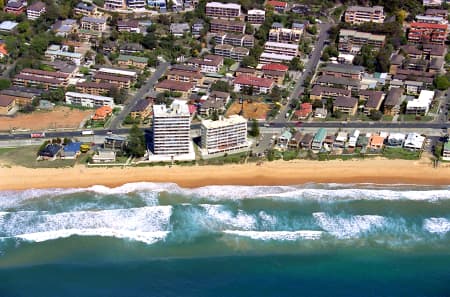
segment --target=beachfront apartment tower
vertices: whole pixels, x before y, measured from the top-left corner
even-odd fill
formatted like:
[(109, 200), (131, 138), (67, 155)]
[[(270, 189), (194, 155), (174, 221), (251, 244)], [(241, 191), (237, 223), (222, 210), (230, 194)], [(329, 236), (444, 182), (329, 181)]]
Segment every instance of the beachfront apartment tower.
[(190, 124), (191, 120), (188, 106), (185, 101), (178, 100), (174, 100), (169, 109), (164, 105), (155, 105), (153, 108), (153, 152), (155, 155), (174, 156), (184, 154), (189, 154), (191, 145), (190, 140)]
[(233, 115), (227, 118), (221, 118), (217, 121), (207, 120), (203, 120), (201, 124), (201, 146), (203, 154), (214, 154), (229, 153), (235, 151), (239, 151), (246, 150), (249, 145), (247, 139), (247, 120), (243, 117), (239, 115)]

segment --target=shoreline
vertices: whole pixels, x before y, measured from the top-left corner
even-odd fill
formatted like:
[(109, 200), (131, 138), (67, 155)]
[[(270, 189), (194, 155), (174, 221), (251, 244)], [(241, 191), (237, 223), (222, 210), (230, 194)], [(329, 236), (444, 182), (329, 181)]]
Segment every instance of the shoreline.
[(84, 188), (96, 185), (101, 185), (109, 187), (116, 187), (129, 183), (144, 182), (167, 183), (175, 183), (181, 187), (192, 188), (213, 185), (273, 186), (280, 185), (299, 185), (309, 183), (326, 183), (357, 184), (370, 183), (384, 185), (402, 184), (421, 185), (450, 185), (450, 167), (433, 168), (429, 162), (425, 160), (412, 161), (405, 160), (372, 159), (370, 160), (350, 160), (346, 161), (336, 160), (323, 162), (302, 160), (265, 162), (259, 166), (254, 163), (213, 166), (179, 166), (108, 168), (89, 168), (79, 165), (74, 167), (57, 169), (53, 168), (37, 169), (15, 166), (9, 167), (0, 167), (0, 190), (14, 190), (64, 188)]

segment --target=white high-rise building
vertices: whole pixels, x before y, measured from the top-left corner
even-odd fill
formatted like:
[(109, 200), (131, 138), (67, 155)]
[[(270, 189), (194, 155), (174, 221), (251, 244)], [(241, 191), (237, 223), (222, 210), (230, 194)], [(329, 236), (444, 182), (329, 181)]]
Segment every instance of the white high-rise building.
[(153, 155), (173, 156), (192, 153), (192, 146), (190, 136), (190, 126), (191, 120), (188, 106), (186, 101), (174, 100), (169, 109), (164, 105), (155, 105), (153, 108)]
[(203, 120), (201, 126), (201, 146), (204, 154), (210, 154), (227, 153), (235, 151), (240, 151), (248, 149), (249, 145), (247, 138), (247, 120), (241, 116), (237, 115), (233, 115), (228, 118), (222, 118), (216, 121), (208, 120)]

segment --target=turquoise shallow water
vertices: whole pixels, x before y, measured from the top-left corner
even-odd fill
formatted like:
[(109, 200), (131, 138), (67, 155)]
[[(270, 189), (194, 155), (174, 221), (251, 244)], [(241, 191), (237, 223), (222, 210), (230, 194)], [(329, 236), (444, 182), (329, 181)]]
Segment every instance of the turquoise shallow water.
[(86, 189), (33, 190), (18, 192), (0, 192), (0, 296), (450, 296), (450, 189), (446, 187), (315, 184), (299, 186), (260, 187), (213, 186), (194, 189), (184, 189), (172, 184), (136, 183), (112, 189), (99, 186)]

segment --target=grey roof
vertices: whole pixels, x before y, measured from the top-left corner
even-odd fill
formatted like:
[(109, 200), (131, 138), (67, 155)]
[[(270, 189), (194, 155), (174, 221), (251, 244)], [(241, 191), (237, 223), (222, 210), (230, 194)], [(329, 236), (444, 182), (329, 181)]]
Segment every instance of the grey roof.
[(404, 59), (404, 56), (402, 55), (396, 54), (391, 57), (391, 64), (396, 65), (401, 65)]
[(388, 93), (386, 97), (385, 104), (387, 106), (393, 106), (400, 105), (402, 100), (402, 96), (404, 92), (404, 89), (402, 88), (392, 88)]
[(317, 83), (321, 84), (322, 83), (338, 85), (350, 86), (355, 87), (359, 87), (360, 85), (360, 81), (354, 79), (346, 78), (339, 78), (332, 76), (326, 75), (322, 75), (317, 79)]
[(84, 2), (79, 2), (76, 6), (76, 8), (78, 8), (83, 10), (92, 11), (94, 8), (94, 6), (86, 3)]
[(341, 96), (339, 96), (335, 99), (334, 104), (334, 106), (350, 108), (353, 108), (358, 103), (358, 99), (357, 98)]
[(144, 110), (151, 104), (151, 100), (147, 99), (140, 99), (132, 109), (131, 112), (140, 112)]
[(226, 92), (214, 91), (212, 91), (209, 96), (211, 98), (215, 98), (226, 99), (230, 97), (230, 93)]
[(442, 58), (432, 58), (430, 62), (429, 68), (432, 69), (436, 70), (440, 70), (443, 66), (444, 62), (444, 59)]
[(360, 92), (361, 95), (361, 93), (368, 96), (367, 103), (366, 101), (365, 107), (368, 108), (377, 108), (382, 100), (383, 100), (383, 95), (385, 94), (381, 91), (374, 91), (366, 90), (364, 93)]
[(328, 63), (323, 69), (323, 71), (329, 71), (343, 73), (359, 74), (364, 71), (364, 67), (360, 66), (356, 66), (348, 64), (334, 64)]

